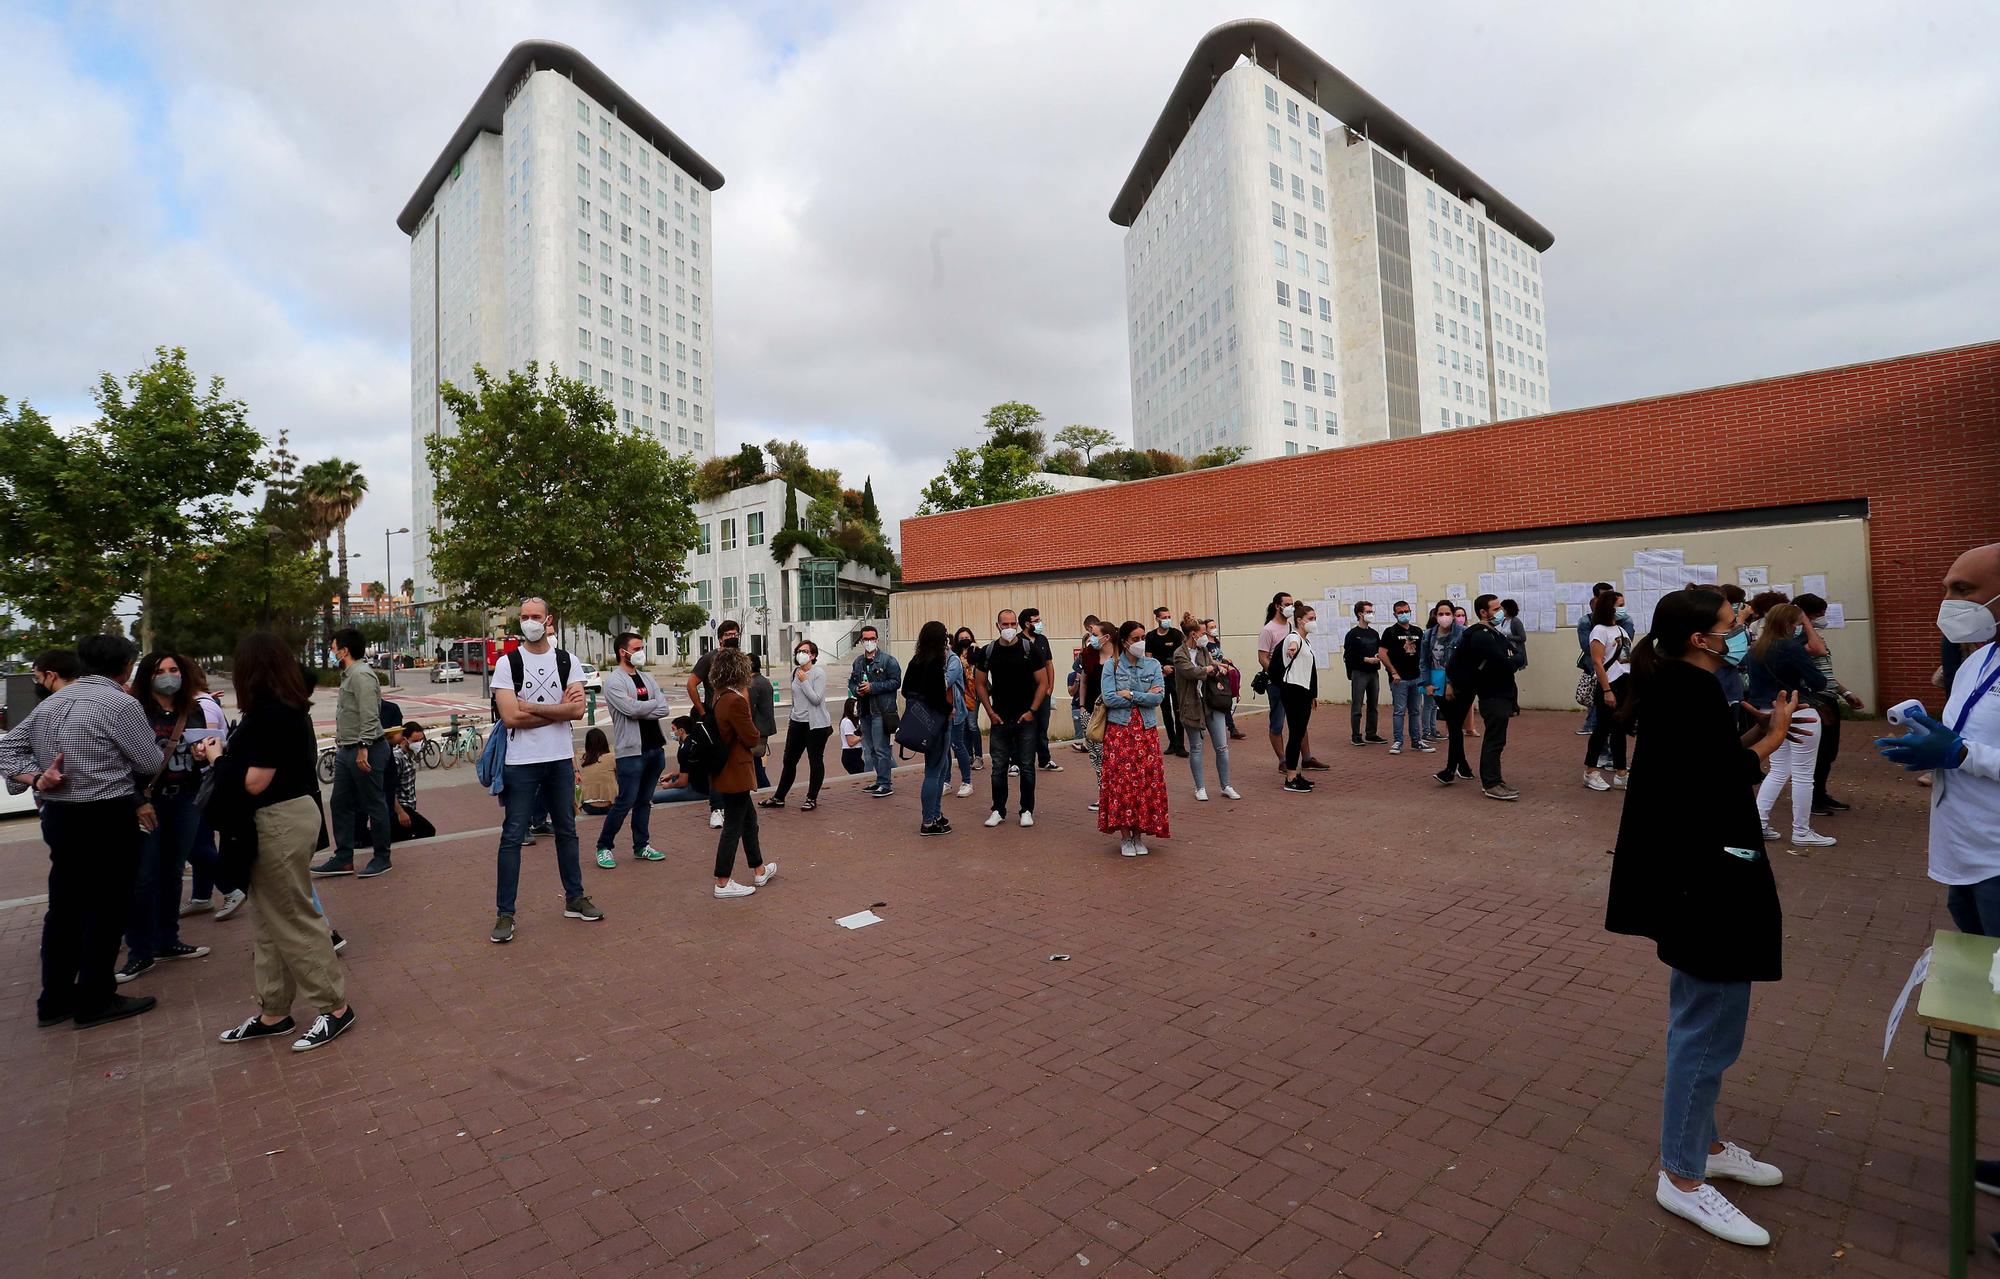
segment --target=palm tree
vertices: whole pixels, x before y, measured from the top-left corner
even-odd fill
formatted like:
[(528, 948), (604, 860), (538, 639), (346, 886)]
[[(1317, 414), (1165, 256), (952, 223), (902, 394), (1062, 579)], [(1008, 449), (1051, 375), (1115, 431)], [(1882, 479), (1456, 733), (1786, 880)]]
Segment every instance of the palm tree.
[(312, 501), (319, 509), (322, 523), (330, 527), (337, 537), (338, 578), (340, 586), (340, 615), (344, 622), (349, 616), (348, 558), (346, 525), (367, 491), (367, 480), (356, 463), (336, 458), (330, 458), (306, 467), (306, 480)]
[[(330, 495), (336, 486), (335, 465), (325, 460), (307, 464), (300, 470), (295, 492), (305, 534), (319, 546), (322, 577), (331, 576), (331, 551), (329, 543), (337, 522), (331, 514)], [(334, 613), (330, 592), (322, 591), (322, 616), (321, 663), (330, 660)]]

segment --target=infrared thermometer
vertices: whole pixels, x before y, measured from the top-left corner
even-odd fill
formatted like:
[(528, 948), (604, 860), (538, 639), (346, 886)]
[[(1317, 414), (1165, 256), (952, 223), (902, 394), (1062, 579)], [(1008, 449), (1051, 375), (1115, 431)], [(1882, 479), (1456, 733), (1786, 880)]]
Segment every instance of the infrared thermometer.
[(1920, 700), (1910, 699), (1890, 707), (1886, 713), (1887, 722), (1897, 727), (1916, 726), (1914, 716), (1924, 712), (1924, 707)]

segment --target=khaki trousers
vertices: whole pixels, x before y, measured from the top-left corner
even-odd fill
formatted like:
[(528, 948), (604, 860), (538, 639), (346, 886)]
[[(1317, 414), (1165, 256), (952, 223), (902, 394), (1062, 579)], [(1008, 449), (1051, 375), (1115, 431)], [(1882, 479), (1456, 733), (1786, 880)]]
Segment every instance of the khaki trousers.
[(344, 973), (333, 950), (329, 923), (314, 907), (309, 871), (321, 825), (319, 809), (311, 797), (301, 796), (256, 811), (257, 853), (251, 869), (248, 896), (252, 910), (255, 980), (261, 1011), (272, 1018), (289, 1014), (296, 997), (302, 995), (317, 1013), (345, 1006)]

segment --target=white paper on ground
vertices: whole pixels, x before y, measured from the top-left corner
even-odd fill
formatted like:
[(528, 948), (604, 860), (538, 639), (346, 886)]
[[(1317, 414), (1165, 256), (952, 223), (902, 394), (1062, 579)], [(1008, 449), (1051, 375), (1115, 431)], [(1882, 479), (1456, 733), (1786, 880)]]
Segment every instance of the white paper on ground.
[(1769, 566), (1740, 566), (1737, 572), (1737, 583), (1745, 587), (1765, 587), (1769, 580)]
[(867, 909), (835, 920), (839, 926), (849, 929), (856, 929), (885, 921), (874, 913), (872, 909)]
[(1913, 990), (1926, 979), (1932, 954), (1932, 949), (1927, 947), (1915, 962), (1908, 978), (1893, 1006), (1886, 1025), (1883, 1053), (1885, 1061)]
[(1827, 574), (1805, 574), (1800, 577), (1800, 588), (1802, 593), (1809, 593), (1818, 595), (1822, 598), (1826, 598), (1827, 588)]
[(1842, 603), (1829, 601), (1825, 615), (1820, 624), (1822, 629), (1839, 629), (1844, 628), (1844, 607)]

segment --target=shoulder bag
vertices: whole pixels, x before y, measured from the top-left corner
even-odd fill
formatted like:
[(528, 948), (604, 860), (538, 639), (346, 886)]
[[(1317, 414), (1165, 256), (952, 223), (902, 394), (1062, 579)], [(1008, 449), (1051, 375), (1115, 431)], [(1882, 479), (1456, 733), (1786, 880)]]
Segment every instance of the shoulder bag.
[(897, 745), (917, 754), (928, 755), (932, 745), (946, 729), (944, 717), (925, 702), (910, 700), (904, 714), (893, 731), (893, 739)]

